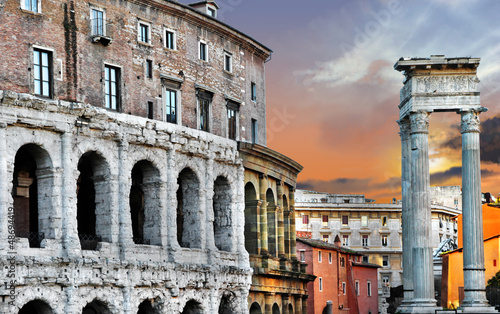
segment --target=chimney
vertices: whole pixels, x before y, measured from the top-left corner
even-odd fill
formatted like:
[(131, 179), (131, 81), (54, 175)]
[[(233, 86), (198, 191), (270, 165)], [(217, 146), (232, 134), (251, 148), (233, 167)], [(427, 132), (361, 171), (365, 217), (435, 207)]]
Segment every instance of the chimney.
[(338, 235), (337, 234), (334, 240), (334, 245), (337, 247), (341, 247), (341, 241)]

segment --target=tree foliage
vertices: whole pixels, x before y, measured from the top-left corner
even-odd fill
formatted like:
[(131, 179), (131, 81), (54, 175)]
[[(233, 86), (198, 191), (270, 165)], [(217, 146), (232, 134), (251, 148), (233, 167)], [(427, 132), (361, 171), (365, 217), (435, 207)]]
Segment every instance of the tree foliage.
[(500, 287), (500, 271), (498, 271), (492, 278), (488, 280), (487, 285), (489, 287)]

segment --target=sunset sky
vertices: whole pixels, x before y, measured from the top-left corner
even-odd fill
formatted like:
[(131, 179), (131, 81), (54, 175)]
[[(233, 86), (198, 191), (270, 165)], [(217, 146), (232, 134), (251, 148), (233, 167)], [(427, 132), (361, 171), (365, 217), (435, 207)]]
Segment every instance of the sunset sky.
[[(482, 190), (497, 195), (500, 191), (500, 26), (498, 18), (500, 1), (494, 0), (389, 0), (289, 0), (218, 0), (219, 19), (253, 37), (273, 50), (272, 60), (266, 64), (268, 147), (288, 156), (305, 166), (298, 179), (298, 188), (337, 193), (363, 194), (380, 202), (386, 202), (395, 197), (401, 199), (400, 185), (401, 159), (398, 120), (399, 91), (402, 86), (403, 75), (392, 68), (399, 57), (428, 57), (432, 54), (443, 54), (449, 57), (482, 57), (479, 72), (482, 104), (490, 110), (482, 115)], [(460, 115), (453, 113), (433, 113), (430, 126), (431, 185), (461, 185), (461, 154)]]

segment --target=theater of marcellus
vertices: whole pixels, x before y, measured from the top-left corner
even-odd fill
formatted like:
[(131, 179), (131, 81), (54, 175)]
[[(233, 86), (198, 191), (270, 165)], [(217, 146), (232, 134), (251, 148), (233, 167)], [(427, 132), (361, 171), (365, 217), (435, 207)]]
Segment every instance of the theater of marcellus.
[(0, 0), (0, 201), (0, 313), (76, 314), (141, 313), (307, 313), (307, 283), (315, 279), (296, 258), (294, 196), (297, 175), (303, 168), (292, 160), (266, 147), (265, 63), (270, 59), (271, 49), (217, 19), (218, 5), (212, 1), (202, 1), (187, 5), (171, 0), (95, 0), (89, 1), (55, 0)]

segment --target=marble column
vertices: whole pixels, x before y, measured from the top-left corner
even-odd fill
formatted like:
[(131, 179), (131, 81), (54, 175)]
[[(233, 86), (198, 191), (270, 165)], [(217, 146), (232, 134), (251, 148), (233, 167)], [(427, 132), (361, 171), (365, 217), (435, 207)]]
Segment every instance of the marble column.
[(404, 297), (402, 305), (404, 306), (410, 303), (413, 298), (413, 286), (412, 253), (413, 243), (411, 235), (415, 232), (411, 230), (414, 225), (413, 222), (411, 206), (411, 152), (410, 129), (410, 122), (408, 118), (397, 121), (399, 122), (400, 129), (402, 160), (402, 240), (403, 276), (403, 281)]
[[(460, 112), (461, 116), (462, 150), (462, 201), (463, 223), (463, 243), (464, 299), (462, 304), (464, 311), (479, 312), (484, 312), (483, 308), (489, 306), (486, 298), (485, 285), (484, 249), (482, 216), (481, 193), (480, 145), (479, 113), (475, 111)], [(473, 309), (478, 307), (481, 309)]]
[(260, 199), (263, 201), (260, 207), (260, 244), (261, 244), (260, 248), (260, 252), (262, 255), (266, 255), (269, 253), (268, 246), (268, 226), (267, 207), (266, 194), (268, 186), (268, 181), (267, 176), (261, 174), (259, 178), (260, 194)]
[(414, 245), (412, 249), (413, 271), (413, 284), (414, 292), (412, 304), (420, 308), (425, 307), (436, 307), (436, 302), (434, 293), (433, 262), (431, 240), (431, 227), (430, 188), (429, 155), (428, 146), (429, 112), (421, 111), (410, 113), (411, 159), (411, 204), (413, 213), (412, 217), (415, 228), (412, 228), (412, 240)]

